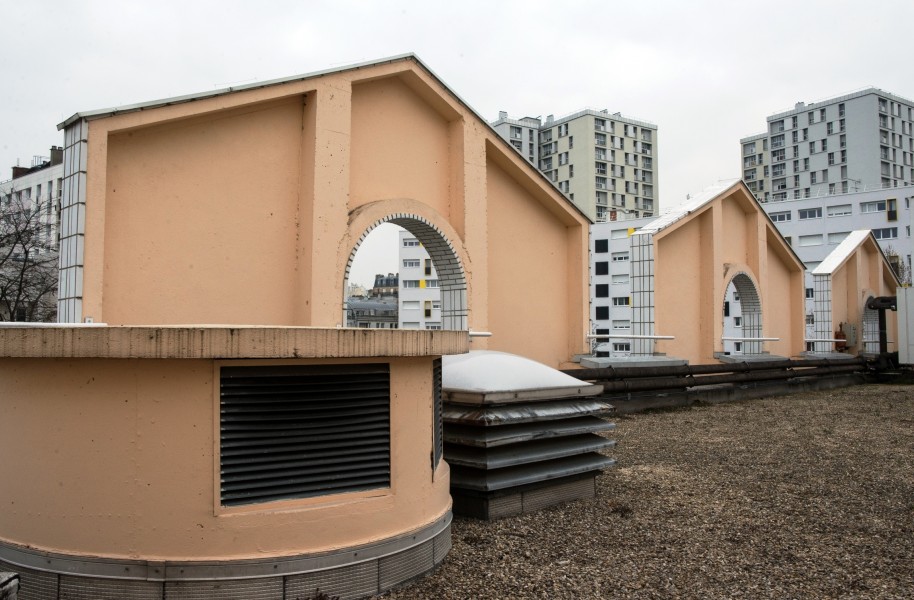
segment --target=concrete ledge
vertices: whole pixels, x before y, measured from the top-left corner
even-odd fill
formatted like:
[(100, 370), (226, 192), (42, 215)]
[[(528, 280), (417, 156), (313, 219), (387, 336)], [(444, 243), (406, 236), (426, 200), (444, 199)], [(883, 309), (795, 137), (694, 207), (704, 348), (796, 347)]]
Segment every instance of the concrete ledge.
[(579, 362), (582, 367), (587, 368), (630, 367), (656, 367), (679, 366), (688, 365), (688, 360), (662, 355), (654, 355), (652, 356), (601, 357), (587, 356), (582, 356)]
[(75, 327), (61, 325), (49, 327), (0, 327), (0, 358), (160, 358), (164, 359), (325, 358), (423, 356), (467, 353), (470, 347), (468, 331), (383, 330), (346, 328), (275, 327), (215, 325), (162, 326), (123, 326)]

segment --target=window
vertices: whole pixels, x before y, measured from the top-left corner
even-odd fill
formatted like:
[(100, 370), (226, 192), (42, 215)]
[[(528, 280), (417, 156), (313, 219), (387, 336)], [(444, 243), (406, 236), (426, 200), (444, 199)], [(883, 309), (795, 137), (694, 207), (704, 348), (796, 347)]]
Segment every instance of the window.
[(877, 240), (888, 239), (894, 239), (898, 237), (898, 231), (897, 227), (892, 227), (890, 228), (873, 229), (872, 232)]
[(609, 297), (609, 284), (597, 284), (595, 287), (595, 297), (600, 298), (605, 298)]
[(630, 299), (627, 295), (622, 297), (612, 297), (612, 306), (630, 306)]
[(403, 268), (416, 268), (420, 267), (420, 259), (403, 259)]
[(778, 212), (770, 213), (769, 215), (773, 222), (786, 222), (791, 220), (791, 211), (784, 211), (782, 212)]
[(839, 244), (850, 232), (833, 232), (828, 234), (828, 244)]
[(595, 136), (595, 145), (600, 146), (606, 146), (606, 135), (601, 133), (596, 133)]
[(405, 320), (402, 324), (402, 328), (405, 329), (418, 329), (419, 327), (419, 322), (405, 322)]
[(611, 239), (624, 239), (628, 237), (628, 229), (617, 229), (611, 231)]
[(438, 288), (439, 286), (439, 281), (436, 279), (429, 279), (425, 281), (427, 282), (425, 287), (430, 288)]
[[(390, 383), (389, 364), (234, 366), (220, 368), (219, 460), (221, 476), (220, 500), (221, 506), (237, 506), (390, 487)], [(358, 444), (338, 443), (342, 439), (352, 439), (353, 423), (359, 424)], [(270, 439), (262, 437), (263, 422), (270, 422)]]
[(608, 252), (608, 239), (595, 239), (595, 253), (604, 253)]
[(742, 320), (740, 316), (735, 316), (734, 319), (734, 323), (733, 323), (735, 327), (741, 327), (742, 325)]
[(734, 346), (735, 352), (741, 352), (742, 350), (742, 342), (734, 342)]
[(612, 320), (612, 329), (617, 330), (631, 330), (631, 324), (630, 320)]
[(424, 302), (424, 317), (427, 319), (432, 317), (432, 301), (428, 300)]
[(805, 288), (805, 298), (808, 299), (814, 299), (814, 288)]
[(811, 314), (806, 314), (805, 321), (806, 325), (814, 325), (815, 321), (814, 314), (810, 313)]
[(609, 275), (608, 262), (595, 262), (595, 275)]
[(404, 238), (403, 242), (403, 246), (406, 247), (418, 247), (420, 244), (418, 240), (414, 238)]
[(811, 235), (799, 236), (798, 240), (799, 246), (808, 246), (821, 245), (823, 242), (823, 234), (813, 234)]
[(863, 213), (881, 212), (886, 210), (886, 205), (885, 201), (872, 201), (870, 202), (862, 202), (860, 205), (860, 212)]
[(596, 306), (595, 309), (595, 318), (598, 320), (605, 320), (609, 319), (609, 306)]
[(612, 345), (613, 352), (631, 352), (631, 344), (627, 342), (621, 343), (614, 342)]
[(799, 209), (798, 214), (799, 220), (805, 220), (821, 218), (822, 216), (822, 207), (815, 207), (817, 208), (803, 209)]
[(888, 221), (897, 221), (897, 199), (886, 199), (886, 217)]
[(852, 214), (852, 206), (849, 204), (843, 204), (841, 205), (835, 205), (827, 207), (827, 217), (846, 216)]
[(401, 309), (407, 310), (420, 309), (420, 300), (404, 300), (401, 304)]
[(612, 284), (616, 285), (627, 284), (629, 283), (629, 274), (612, 274)]
[(419, 288), (419, 280), (403, 280), (403, 287), (406, 288)]
[(629, 261), (629, 252), (614, 252), (611, 256), (613, 262)]
[(426, 330), (441, 330), (442, 328), (441, 322), (426, 322), (425, 327)]

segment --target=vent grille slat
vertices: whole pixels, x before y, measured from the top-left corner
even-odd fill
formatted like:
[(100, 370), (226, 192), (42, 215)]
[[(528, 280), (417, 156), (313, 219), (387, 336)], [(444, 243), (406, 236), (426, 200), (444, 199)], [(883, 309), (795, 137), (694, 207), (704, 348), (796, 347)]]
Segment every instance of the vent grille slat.
[(220, 375), (220, 462), (222, 505), (230, 506), (390, 487), (390, 388), (389, 367), (385, 364), (363, 365), (243, 367), (222, 367)]
[(433, 361), (433, 416), (434, 420), (433, 427), (434, 432), (432, 466), (433, 471), (437, 467), (443, 455), (443, 408), (442, 385), (442, 362), (440, 358)]

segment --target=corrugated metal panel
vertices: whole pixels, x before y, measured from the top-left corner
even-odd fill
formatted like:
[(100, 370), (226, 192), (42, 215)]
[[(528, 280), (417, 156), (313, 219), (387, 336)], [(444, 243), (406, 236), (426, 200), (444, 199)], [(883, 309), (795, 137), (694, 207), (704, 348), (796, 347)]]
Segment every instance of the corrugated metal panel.
[(444, 420), (448, 423), (483, 426), (557, 420), (590, 415), (609, 415), (615, 410), (607, 401), (589, 398), (577, 398), (569, 400), (557, 400), (546, 402), (536, 402), (503, 406), (471, 406), (448, 404), (444, 411)]
[(221, 419), (220, 423), (221, 499), (226, 506), (388, 487), (390, 483), (390, 380), (388, 364), (364, 364), (360, 365), (245, 367), (223, 367), (221, 371)]
[(615, 464), (615, 460), (596, 453), (588, 453), (575, 456), (494, 470), (484, 470), (456, 465), (451, 466), (451, 481), (453, 487), (471, 490), (492, 491), (555, 479), (592, 471), (600, 471)]
[(117, 580), (61, 575), (60, 580), (59, 596), (61, 600), (161, 600), (164, 596), (162, 582), (153, 582), (129, 580)]
[(496, 469), (581, 454), (615, 446), (615, 441), (593, 434), (585, 434), (576, 436), (563, 437), (488, 448), (448, 445), (447, 450), (447, 459), (449, 464), (485, 469)]
[(282, 599), (284, 595), (282, 578), (277, 577), (246, 580), (206, 582), (182, 582), (166, 583), (164, 599), (172, 600), (277, 600)]
[(379, 568), (376, 560), (360, 563), (337, 569), (324, 570), (287, 577), (285, 581), (285, 598), (291, 600), (314, 598), (321, 598), (321, 593), (330, 598), (338, 596), (342, 600), (347, 600), (372, 596), (379, 592)]
[(47, 573), (21, 568), (5, 562), (0, 562), (0, 570), (8, 571), (18, 573), (20, 578), (19, 582), (20, 586), (18, 593), (18, 600), (56, 600), (58, 597), (58, 575), (55, 573)]
[(514, 425), (506, 425), (487, 427), (476, 427), (460, 425), (449, 425), (445, 432), (445, 442), (468, 446), (489, 447), (518, 443), (539, 439), (613, 430), (616, 425), (593, 416), (566, 419), (554, 422), (534, 423), (525, 423)]
[(433, 361), (433, 389), (434, 433), (433, 448), (432, 469), (436, 469), (443, 455), (443, 406), (442, 383), (442, 362), (440, 358)]

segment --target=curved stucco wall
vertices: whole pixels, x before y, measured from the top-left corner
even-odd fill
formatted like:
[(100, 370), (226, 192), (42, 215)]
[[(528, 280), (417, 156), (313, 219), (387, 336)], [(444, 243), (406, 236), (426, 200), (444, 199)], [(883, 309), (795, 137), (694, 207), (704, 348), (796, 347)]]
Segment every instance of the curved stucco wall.
[[(0, 542), (70, 555), (155, 560), (234, 560), (300, 555), (369, 544), (421, 528), (448, 513), (450, 507), (448, 466), (442, 461), (433, 473), (429, 459), (432, 448), (431, 357), (261, 361), (221, 361), (204, 359), (0, 358), (0, 456), (16, 458), (0, 461)], [(218, 368), (220, 364), (335, 364), (346, 363), (385, 362), (390, 364), (391, 487), (386, 489), (225, 509), (218, 503)]]

